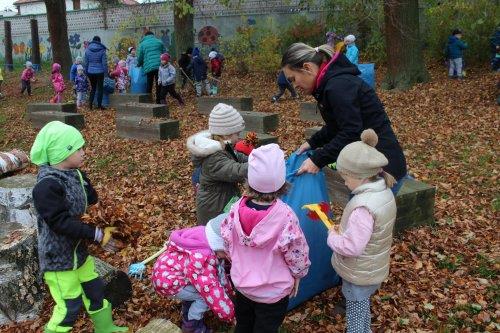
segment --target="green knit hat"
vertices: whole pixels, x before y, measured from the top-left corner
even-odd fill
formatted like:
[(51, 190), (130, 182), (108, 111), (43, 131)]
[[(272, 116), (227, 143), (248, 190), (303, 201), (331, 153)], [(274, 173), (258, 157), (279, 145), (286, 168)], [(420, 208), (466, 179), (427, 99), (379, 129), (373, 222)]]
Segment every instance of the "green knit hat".
[(75, 152), (82, 148), (85, 142), (80, 132), (72, 126), (63, 123), (59, 121), (53, 121), (46, 124), (37, 135), (30, 153), (31, 160), (34, 164), (39, 165), (47, 164), (54, 165), (63, 161)]

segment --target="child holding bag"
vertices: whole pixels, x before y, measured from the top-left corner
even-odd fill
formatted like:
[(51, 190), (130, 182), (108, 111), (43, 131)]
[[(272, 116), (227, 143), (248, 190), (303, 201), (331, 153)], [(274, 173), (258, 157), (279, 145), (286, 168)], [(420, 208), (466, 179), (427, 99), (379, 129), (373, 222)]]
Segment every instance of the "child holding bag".
[(290, 295), (296, 296), (300, 279), (307, 275), (310, 264), (308, 246), (297, 217), (291, 208), (278, 198), (286, 193), (289, 186), (285, 179), (286, 173), (284, 154), (277, 144), (270, 144), (252, 150), (248, 160), (248, 179), (243, 197), (232, 206), (228, 216), (221, 225), (221, 233), (225, 243), (226, 252), (231, 260), (231, 278), (236, 289), (235, 311), (237, 323), (235, 333), (276, 333), (285, 318)]
[(376, 292), (389, 273), (390, 256), (393, 228), (396, 216), (396, 203), (391, 188), (395, 182), (395, 178), (381, 169), (388, 164), (387, 158), (375, 148), (378, 138), (374, 130), (369, 129), (362, 132), (360, 141), (354, 142), (344, 147), (338, 157), (336, 165), (339, 172), (353, 196), (344, 209), (340, 224), (339, 230), (332, 229), (329, 234), (327, 242), (334, 252), (332, 259), (332, 264), (335, 270), (342, 278), (342, 292), (346, 299), (346, 320), (348, 333), (367, 333), (371, 332), (370, 296)]

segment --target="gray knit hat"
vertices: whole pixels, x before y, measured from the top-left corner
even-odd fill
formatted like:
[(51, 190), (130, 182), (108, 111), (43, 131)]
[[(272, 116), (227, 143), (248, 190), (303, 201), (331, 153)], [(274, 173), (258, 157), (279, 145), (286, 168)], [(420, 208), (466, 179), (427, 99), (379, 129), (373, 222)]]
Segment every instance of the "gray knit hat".
[(223, 213), (212, 219), (208, 222), (205, 228), (206, 237), (210, 247), (213, 251), (217, 251), (224, 250), (224, 241), (221, 235), (221, 225), (224, 220), (228, 215), (228, 213)]
[(336, 166), (339, 171), (353, 177), (361, 179), (372, 177), (382, 172), (382, 168), (388, 164), (387, 158), (381, 153), (375, 147), (378, 142), (378, 137), (373, 129), (367, 129), (362, 132), (361, 137), (361, 141), (354, 142), (347, 145), (342, 149), (337, 159)]
[(243, 131), (245, 127), (245, 123), (242, 117), (238, 111), (233, 107), (229, 105), (222, 103), (218, 103), (212, 110), (209, 116), (209, 132), (214, 135), (229, 135), (237, 133)]

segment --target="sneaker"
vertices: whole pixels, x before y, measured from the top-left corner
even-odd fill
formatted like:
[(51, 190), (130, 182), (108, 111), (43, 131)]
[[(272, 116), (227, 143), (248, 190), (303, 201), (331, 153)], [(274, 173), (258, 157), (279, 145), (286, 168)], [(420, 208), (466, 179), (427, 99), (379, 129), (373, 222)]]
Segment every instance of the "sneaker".
[(279, 100), (274, 96), (273, 98), (272, 96), (272, 102), (275, 103)]
[(183, 319), (181, 326), (182, 333), (213, 333), (212, 329), (207, 328), (203, 321), (203, 319), (199, 320), (185, 320)]

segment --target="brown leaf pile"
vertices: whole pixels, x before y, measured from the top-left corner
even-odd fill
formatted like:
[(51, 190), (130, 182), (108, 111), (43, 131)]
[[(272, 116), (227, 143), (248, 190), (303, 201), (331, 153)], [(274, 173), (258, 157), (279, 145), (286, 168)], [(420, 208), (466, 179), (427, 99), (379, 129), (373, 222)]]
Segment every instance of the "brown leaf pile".
[[(466, 81), (448, 80), (444, 68), (431, 68), (432, 80), (405, 92), (387, 92), (378, 90), (407, 156), (410, 172), (419, 179), (436, 186), (436, 226), (411, 230), (394, 242), (390, 277), (374, 297), (372, 307), (374, 331), (395, 332), (498, 331), (500, 310), (498, 279), (499, 265), (498, 209), (500, 205), (497, 158), (499, 150), (499, 120), (496, 102), (496, 85), (498, 77), (484, 70), (470, 69)], [(185, 144), (186, 137), (206, 127), (208, 117), (197, 114), (192, 91), (185, 90), (186, 107), (180, 108), (170, 99), (171, 117), (181, 121), (181, 139), (153, 143), (121, 139), (116, 136), (114, 110), (100, 111), (83, 111), (87, 126), (83, 131), (87, 144), (87, 160), (84, 168), (100, 195), (100, 203), (89, 210), (86, 220), (97, 225), (113, 225), (120, 227), (120, 237), (127, 245), (119, 254), (109, 255), (96, 246), (91, 249), (94, 254), (125, 270), (129, 264), (144, 259), (161, 247), (168, 230), (195, 225), (195, 206), (190, 177), (192, 170)], [(304, 128), (313, 126), (298, 119), (298, 102), (287, 98), (276, 104), (269, 102), (276, 88), (274, 77), (257, 74), (237, 77), (226, 72), (220, 91), (226, 96), (253, 96), (255, 111), (278, 112), (281, 116), (279, 128), (276, 132), (284, 149), (291, 153), (302, 142)], [(5, 118), (0, 134), (0, 149), (24, 148), (28, 152), (36, 133), (25, 119), (25, 105), (32, 101), (47, 101), (52, 93), (46, 76), (34, 84), (34, 97), (19, 97), (18, 77), (7, 74), (3, 93), (9, 97), (1, 102), (0, 116)], [(116, 322), (138, 328), (145, 325), (151, 318), (160, 317), (180, 323), (180, 304), (155, 295), (148, 279), (133, 282), (133, 299), (115, 311)], [(317, 296), (288, 315), (283, 328), (290, 332), (340, 332), (344, 330), (344, 319), (331, 313), (340, 296), (339, 290), (334, 289)], [(47, 297), (41, 318), (30, 322), (0, 328), (1, 332), (39, 332), (50, 316), (52, 301)], [(76, 324), (75, 332), (91, 332), (90, 320), (83, 315)], [(208, 323), (222, 331), (226, 329), (211, 316)], [(27, 172), (37, 172), (32, 166)], [(376, 73), (382, 78), (383, 69)]]

